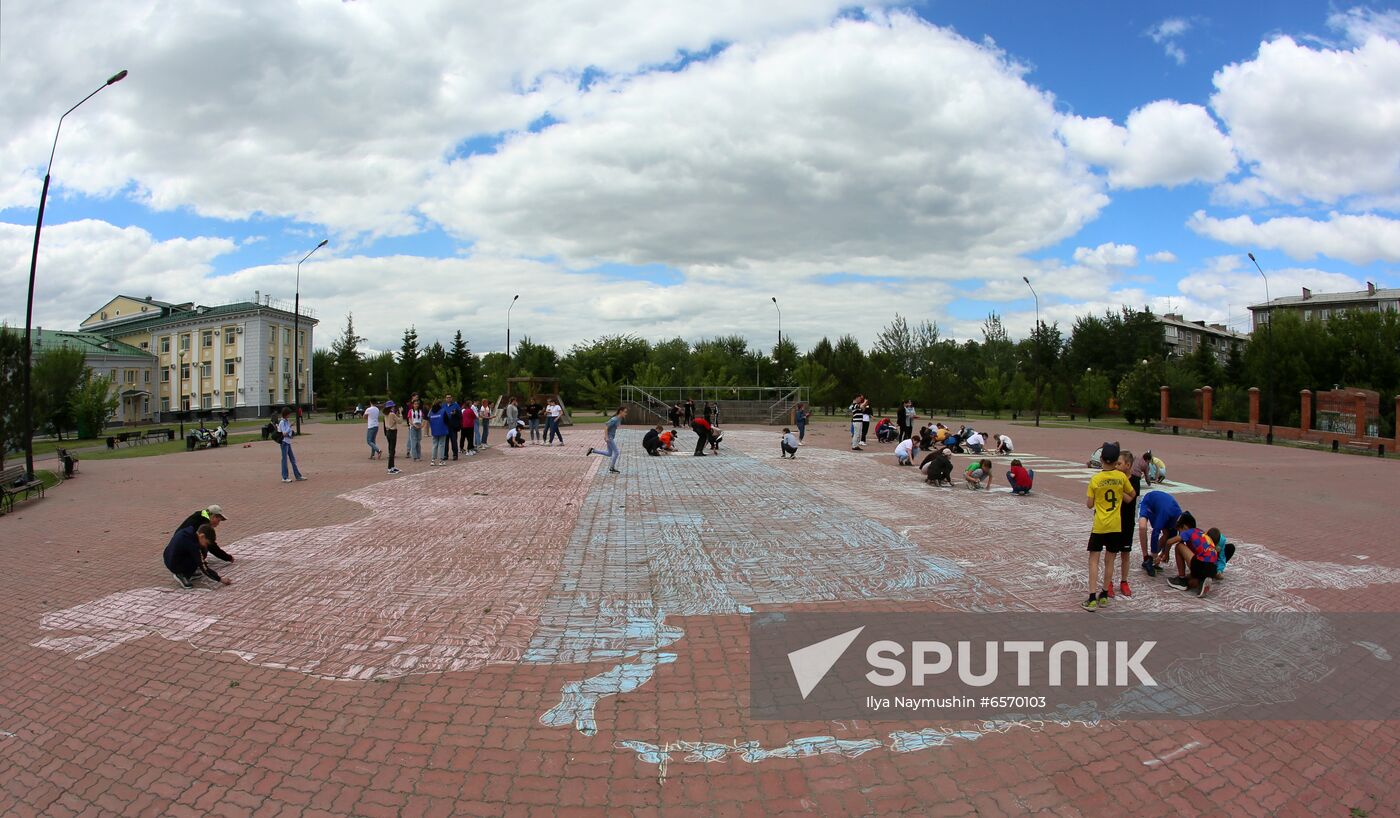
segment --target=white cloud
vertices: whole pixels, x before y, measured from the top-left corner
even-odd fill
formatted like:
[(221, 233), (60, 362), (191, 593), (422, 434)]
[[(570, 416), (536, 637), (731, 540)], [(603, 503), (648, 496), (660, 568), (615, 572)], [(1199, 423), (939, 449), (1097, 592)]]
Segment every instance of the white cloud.
[(1148, 29), (1147, 35), (1156, 43), (1162, 46), (1166, 54), (1170, 57), (1179, 65), (1184, 65), (1187, 58), (1186, 53), (1175, 40), (1188, 31), (1191, 27), (1190, 21), (1184, 18), (1177, 17), (1165, 19)]
[(1223, 186), (1219, 192), (1223, 201), (1257, 205), (1272, 200), (1294, 203), (1309, 200), (1332, 203), (1355, 196), (1392, 209), (1400, 208), (1396, 193), (1400, 188), (1400, 42), (1375, 29), (1360, 43), (1348, 49), (1306, 47), (1285, 36), (1262, 44), (1255, 59), (1226, 66), (1215, 74), (1211, 106), (1224, 123), (1251, 175), (1237, 183)]
[(1222, 134), (1208, 112), (1202, 106), (1167, 100), (1159, 100), (1132, 111), (1122, 127), (1105, 118), (1065, 117), (1059, 129), (1070, 149), (1085, 161), (1107, 169), (1111, 186), (1122, 188), (1137, 188), (1160, 185), (1170, 187), (1196, 181), (1215, 182), (1225, 178), (1237, 166), (1230, 139)]
[(1327, 17), (1329, 27), (1343, 32), (1349, 41), (1355, 44), (1361, 44), (1373, 37), (1380, 37), (1392, 40), (1400, 40), (1400, 10), (1393, 9), (1378, 11), (1365, 7), (1356, 7), (1345, 11), (1334, 12)]
[(1159, 251), (1148, 255), (1145, 259), (1151, 263), (1173, 263), (1178, 260), (1176, 255), (1169, 251)]
[(1073, 257), (1076, 262), (1087, 266), (1102, 269), (1135, 267), (1137, 263), (1138, 249), (1132, 245), (1110, 243), (1101, 244), (1095, 248), (1079, 247), (1074, 251)]
[(1250, 216), (1219, 219), (1208, 216), (1204, 211), (1196, 211), (1187, 223), (1194, 232), (1235, 246), (1247, 248), (1281, 249), (1294, 259), (1307, 260), (1322, 255), (1360, 265), (1379, 261), (1400, 262), (1400, 221), (1375, 215), (1348, 215), (1332, 212), (1325, 222), (1305, 217), (1279, 217), (1256, 223)]
[(1096, 180), (1070, 159), (1054, 134), (1056, 119), (1050, 97), (1026, 84), (999, 53), (903, 14), (869, 21), (842, 20), (827, 28), (755, 44), (737, 44), (713, 61), (673, 74), (654, 74), (610, 82), (555, 112), (562, 122), (539, 133), (516, 135), (495, 154), (458, 161), (437, 181), (423, 210), (459, 235), (471, 237), (494, 253), (558, 256), (583, 265), (595, 259), (718, 266), (815, 263), (860, 273), (863, 258), (896, 263), (925, 260), (924, 271), (960, 270), (970, 258), (1013, 256), (1072, 235), (1107, 203)]
[(421, 220), (412, 213), (426, 180), (462, 139), (520, 129), (574, 95), (584, 69), (623, 73), (674, 60), (680, 51), (702, 51), (719, 41), (756, 39), (827, 22), (842, 6), (841, 0), (807, 0), (754, 4), (731, 0), (652, 3), (636, 0), (606, 2), (467, 4), (429, 0), (409, 4), (193, 0), (172, 6), (152, 0), (133, 0), (104, 7), (99, 15), (80, 0), (57, 0), (5, 9), (6, 93), (0, 96), (0, 120), (9, 123), (0, 143), (0, 207), (33, 206), (58, 115), (119, 68), (129, 68), (130, 78), (100, 94), (66, 122), (54, 178), (61, 188), (105, 195), (133, 186), (137, 195), (156, 210), (189, 206), (202, 215), (241, 219), (255, 213), (288, 216), (352, 233), (399, 234), (415, 232)]
[(1301, 288), (1306, 287), (1318, 293), (1364, 290), (1364, 283), (1343, 274), (1308, 268), (1287, 268), (1268, 270), (1268, 285), (1249, 261), (1242, 256), (1221, 256), (1202, 269), (1194, 271), (1180, 280), (1178, 289), (1187, 300), (1186, 307), (1192, 320), (1222, 321), (1227, 317), (1234, 320), (1234, 328), (1238, 329), (1247, 305), (1266, 302), (1266, 294), (1274, 298), (1301, 294)]
[[(139, 227), (118, 227), (102, 221), (86, 220), (45, 226), (36, 277), (34, 325), (70, 329), (117, 294), (163, 296), (218, 303), (204, 295), (212, 284), (207, 279), (213, 260), (236, 249), (235, 241), (214, 237), (179, 238), (161, 241)], [(11, 326), (23, 327), (33, 225), (0, 224), (0, 292), (6, 293), (1, 316)]]

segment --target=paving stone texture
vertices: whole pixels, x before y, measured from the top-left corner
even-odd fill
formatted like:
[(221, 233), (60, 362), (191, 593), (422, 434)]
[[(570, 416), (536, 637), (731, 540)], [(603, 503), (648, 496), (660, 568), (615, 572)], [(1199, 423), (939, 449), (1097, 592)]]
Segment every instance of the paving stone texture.
[[(1400, 748), (1393, 722), (767, 722), (748, 718), (747, 615), (769, 610), (1074, 610), (1083, 595), (1086, 461), (1104, 433), (985, 423), (1010, 434), (1038, 479), (1032, 496), (928, 487), (880, 443), (852, 453), (844, 424), (815, 424), (796, 460), (780, 460), (775, 429), (730, 429), (718, 457), (644, 457), (635, 428), (624, 430), (622, 475), (583, 453), (601, 430), (573, 426), (567, 447), (495, 448), (440, 468), (405, 460), (394, 477), (368, 455), (359, 426), (313, 424), (295, 444), (307, 483), (280, 483), (275, 443), (81, 465), (81, 475), (0, 519), (0, 815), (426, 816), (431, 815), (1299, 815), (1400, 814)], [(1400, 466), (1377, 458), (1122, 431), (1107, 436), (1138, 452), (1150, 448), (1169, 463), (1169, 490), (1206, 525), (1220, 526), (1241, 549), (1227, 582), (1206, 602), (1168, 591), (1134, 570), (1135, 596), (1109, 611), (1400, 611), (1400, 556), (1395, 535)], [(218, 540), (237, 560), (220, 568), (232, 586), (179, 589), (159, 560), (174, 523), (211, 501), (226, 509)]]

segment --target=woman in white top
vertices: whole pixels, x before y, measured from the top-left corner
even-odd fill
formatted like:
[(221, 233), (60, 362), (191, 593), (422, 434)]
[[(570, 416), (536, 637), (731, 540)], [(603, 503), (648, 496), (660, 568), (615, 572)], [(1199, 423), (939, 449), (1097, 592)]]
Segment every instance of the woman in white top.
[(408, 428), (407, 449), (406, 454), (412, 460), (416, 461), (421, 460), (421, 440), (426, 417), (419, 399), (413, 398), (406, 414)]
[(489, 448), (488, 439), (489, 435), (490, 421), (493, 416), (492, 408), (486, 399), (482, 399), (479, 403), (476, 413), (477, 421), (476, 427), (477, 445), (481, 448)]
[(558, 426), (563, 412), (562, 405), (555, 399), (550, 397), (546, 410), (546, 438), (545, 445), (549, 445), (553, 439), (557, 438), (559, 446), (564, 446), (564, 440)]

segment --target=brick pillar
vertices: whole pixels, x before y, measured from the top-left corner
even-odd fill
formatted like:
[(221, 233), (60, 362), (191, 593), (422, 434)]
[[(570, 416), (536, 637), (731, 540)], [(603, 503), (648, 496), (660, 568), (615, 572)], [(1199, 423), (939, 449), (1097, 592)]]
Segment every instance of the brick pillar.
[(1197, 417), (1204, 420), (1202, 396), (1202, 389), (1197, 388), (1193, 390), (1193, 398), (1197, 416)]
[(1395, 399), (1396, 400), (1397, 420), (1395, 425), (1396, 427), (1396, 441), (1394, 449), (1396, 451), (1400, 451), (1400, 395), (1397, 395)]
[(1257, 427), (1259, 423), (1260, 413), (1260, 390), (1256, 387), (1252, 387), (1248, 390), (1249, 400), (1249, 425)]
[(1354, 397), (1356, 427), (1355, 438), (1359, 439), (1366, 436), (1366, 402), (1364, 394), (1357, 393)]
[(1213, 409), (1213, 388), (1209, 386), (1205, 386), (1201, 389), (1202, 397), (1202, 413), (1201, 417), (1204, 424), (1209, 425), (1212, 419)]
[(1300, 430), (1307, 433), (1311, 428), (1311, 417), (1313, 393), (1307, 389), (1303, 389), (1300, 393)]
[[(1170, 389), (1167, 385), (1160, 386), (1160, 419), (1165, 423), (1168, 419), (1170, 407)], [(1396, 399), (1400, 402), (1400, 396)]]

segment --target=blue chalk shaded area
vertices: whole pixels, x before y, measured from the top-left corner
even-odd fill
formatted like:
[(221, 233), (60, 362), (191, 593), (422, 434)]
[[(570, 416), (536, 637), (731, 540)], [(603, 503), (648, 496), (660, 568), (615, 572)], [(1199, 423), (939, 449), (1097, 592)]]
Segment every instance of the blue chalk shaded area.
[(771, 465), (732, 448), (702, 460), (686, 454), (648, 458), (640, 447), (641, 431), (623, 430), (618, 435), (624, 452), (621, 476), (599, 471), (579, 513), (578, 521), (562, 559), (558, 583), (542, 609), (539, 625), (523, 661), (550, 664), (618, 663), (612, 670), (563, 687), (560, 704), (541, 717), (543, 723), (594, 732), (594, 709), (601, 698), (634, 689), (654, 677), (657, 664), (675, 660), (675, 654), (662, 652), (682, 640), (684, 632), (667, 622), (668, 617), (751, 613), (759, 605), (860, 600), (927, 600), (967, 594), (967, 578), (958, 563), (921, 552), (918, 546), (854, 508), (830, 500)]

